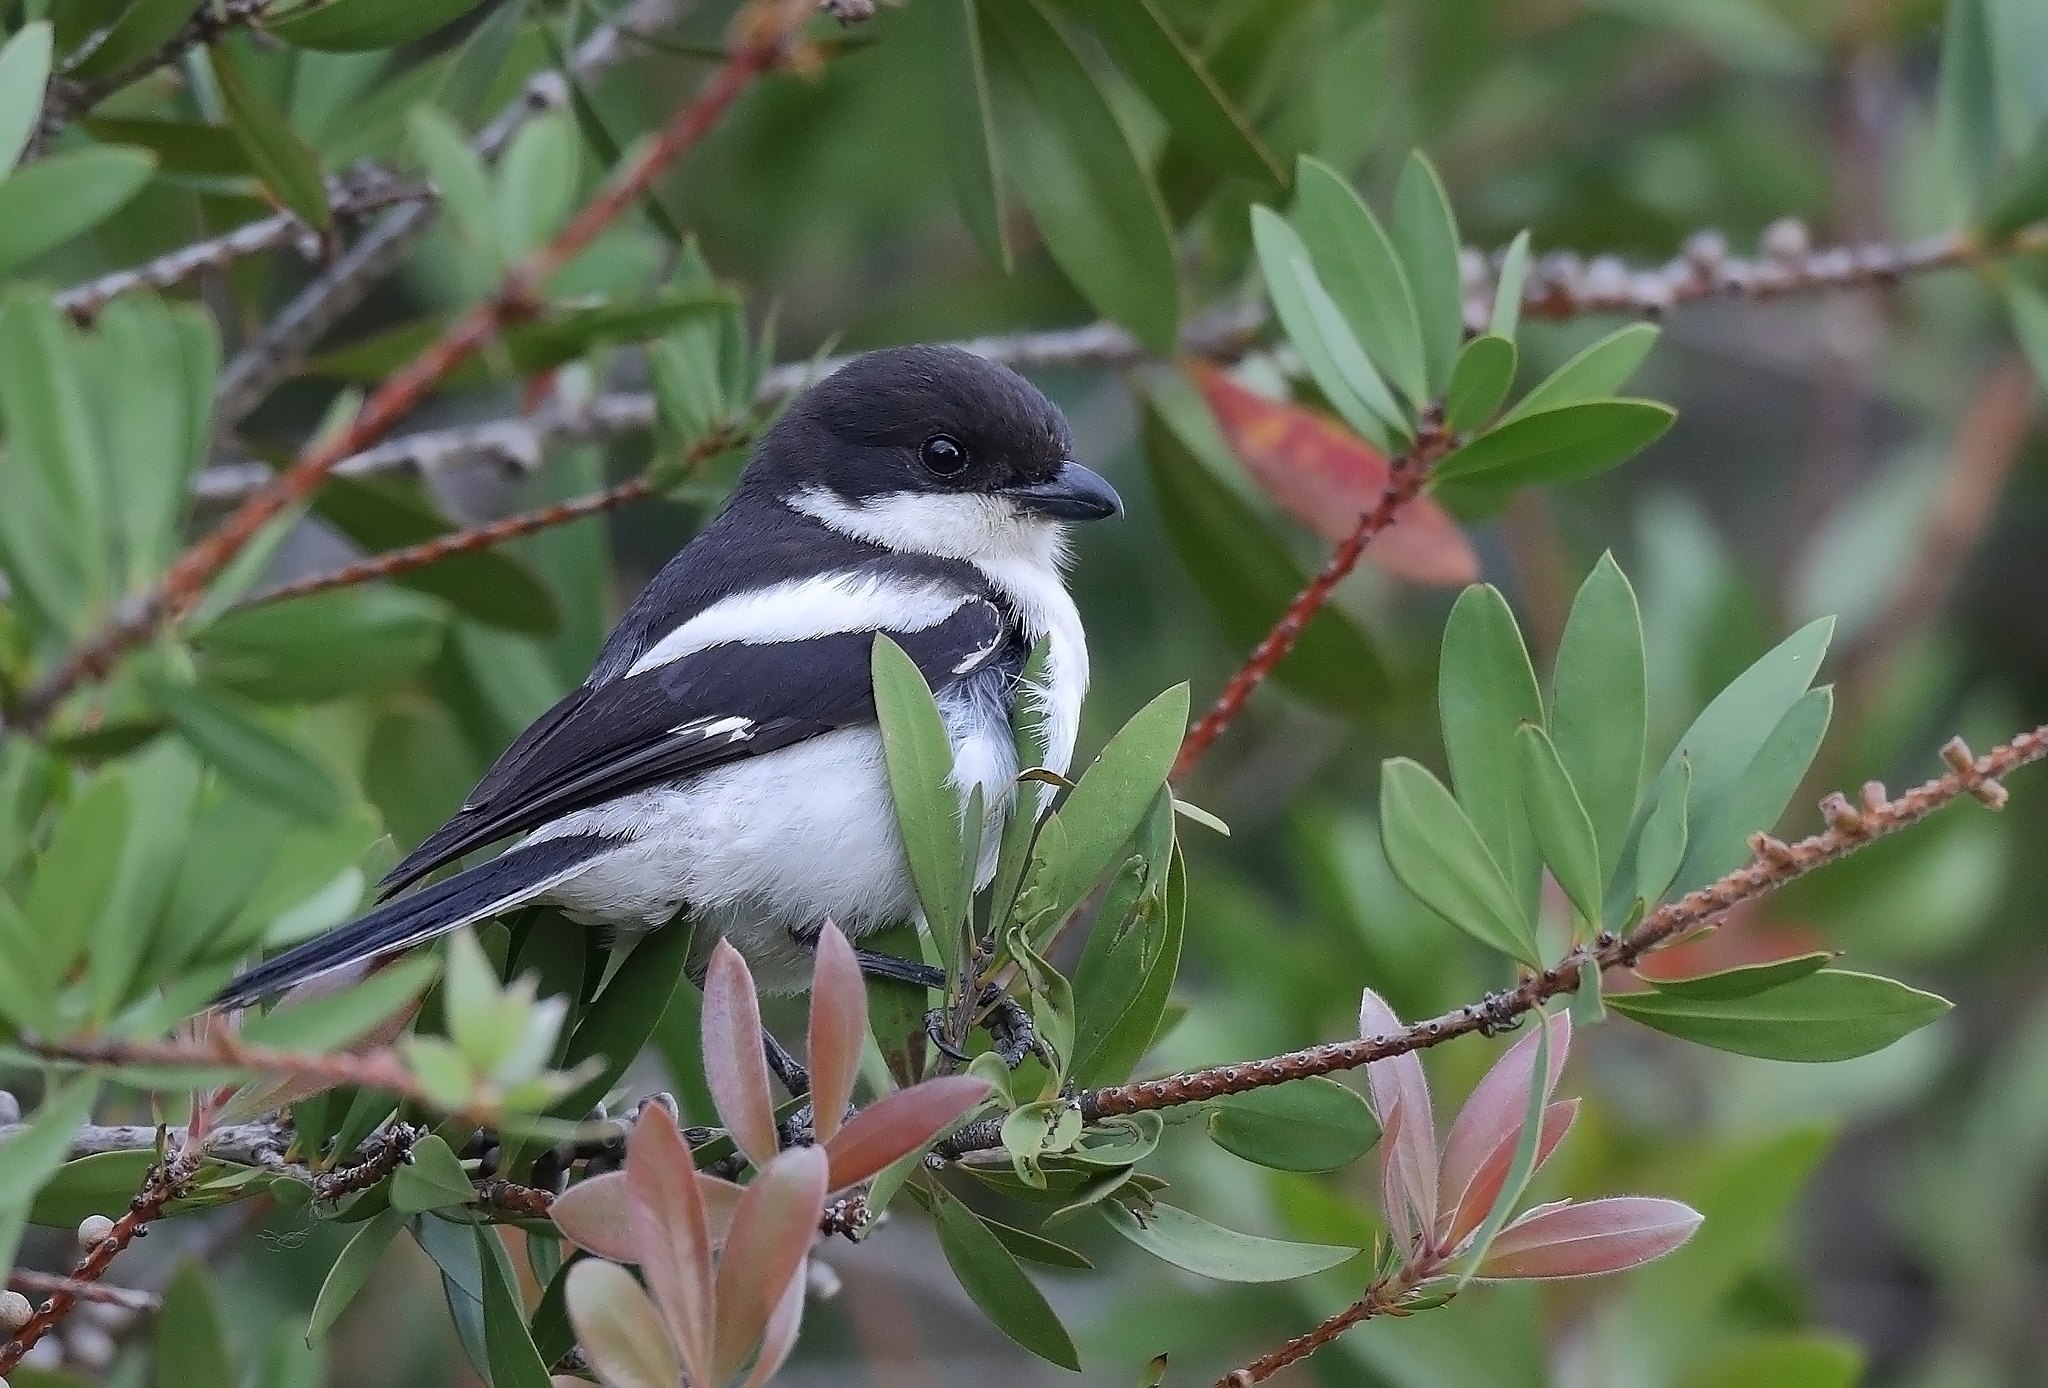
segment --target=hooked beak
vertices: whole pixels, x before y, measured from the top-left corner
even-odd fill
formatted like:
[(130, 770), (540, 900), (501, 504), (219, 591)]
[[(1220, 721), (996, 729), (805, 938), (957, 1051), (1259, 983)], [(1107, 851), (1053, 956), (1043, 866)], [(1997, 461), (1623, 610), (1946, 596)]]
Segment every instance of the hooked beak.
[(1102, 476), (1069, 459), (1049, 481), (1004, 489), (1004, 493), (1025, 509), (1050, 518), (1063, 521), (1089, 521), (1118, 516), (1123, 512), (1123, 504), (1117, 493)]

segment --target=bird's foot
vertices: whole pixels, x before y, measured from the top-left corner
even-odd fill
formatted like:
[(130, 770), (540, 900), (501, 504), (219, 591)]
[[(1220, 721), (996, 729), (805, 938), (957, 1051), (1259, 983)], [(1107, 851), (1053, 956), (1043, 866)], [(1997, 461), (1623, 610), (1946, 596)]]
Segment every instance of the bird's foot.
[[(995, 1052), (1009, 1070), (1017, 1070), (1027, 1055), (1036, 1055), (1051, 1069), (1056, 1062), (1037, 1033), (1029, 1014), (1014, 998), (993, 983), (983, 990), (978, 1002), (978, 1024), (988, 1032)], [(948, 1017), (944, 1009), (931, 1009), (925, 1015), (925, 1032), (928, 1039), (940, 1052), (963, 1065), (973, 1058), (953, 1044), (947, 1034)]]

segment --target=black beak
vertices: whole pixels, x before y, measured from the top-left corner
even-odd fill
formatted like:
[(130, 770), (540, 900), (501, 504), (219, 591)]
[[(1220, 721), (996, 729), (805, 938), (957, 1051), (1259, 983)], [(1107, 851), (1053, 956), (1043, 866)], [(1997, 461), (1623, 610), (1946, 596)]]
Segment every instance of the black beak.
[(1123, 504), (1117, 493), (1102, 476), (1070, 459), (1064, 462), (1055, 476), (1046, 482), (1007, 488), (1003, 492), (1027, 510), (1061, 521), (1089, 521), (1119, 516), (1123, 511)]

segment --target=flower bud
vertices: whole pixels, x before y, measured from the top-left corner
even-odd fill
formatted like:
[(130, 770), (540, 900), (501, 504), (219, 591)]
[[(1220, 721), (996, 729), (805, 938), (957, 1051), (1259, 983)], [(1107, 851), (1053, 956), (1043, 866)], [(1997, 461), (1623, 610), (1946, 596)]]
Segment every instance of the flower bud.
[(113, 1220), (103, 1215), (95, 1214), (87, 1217), (78, 1225), (76, 1235), (79, 1246), (83, 1249), (91, 1249), (111, 1236), (115, 1227)]
[(12, 1335), (20, 1331), (28, 1322), (33, 1314), (33, 1307), (28, 1298), (18, 1291), (8, 1290), (0, 1293), (0, 1332)]

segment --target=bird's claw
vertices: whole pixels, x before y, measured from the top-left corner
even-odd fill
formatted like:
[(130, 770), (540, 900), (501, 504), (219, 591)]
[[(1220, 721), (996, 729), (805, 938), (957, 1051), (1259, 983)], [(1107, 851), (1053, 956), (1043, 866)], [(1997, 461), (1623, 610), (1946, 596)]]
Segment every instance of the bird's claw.
[[(1051, 1069), (1056, 1061), (1037, 1032), (1029, 1013), (1011, 996), (992, 983), (981, 994), (979, 1024), (988, 1031), (995, 1053), (1009, 1070), (1017, 1070), (1027, 1056), (1036, 1055)], [(962, 1065), (972, 1062), (972, 1057), (949, 1040), (946, 1031), (947, 1016), (944, 1009), (932, 1009), (925, 1014), (924, 1027), (927, 1038), (942, 1054)]]

